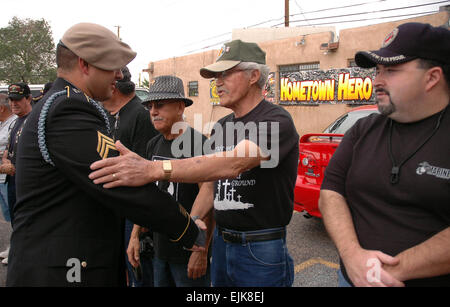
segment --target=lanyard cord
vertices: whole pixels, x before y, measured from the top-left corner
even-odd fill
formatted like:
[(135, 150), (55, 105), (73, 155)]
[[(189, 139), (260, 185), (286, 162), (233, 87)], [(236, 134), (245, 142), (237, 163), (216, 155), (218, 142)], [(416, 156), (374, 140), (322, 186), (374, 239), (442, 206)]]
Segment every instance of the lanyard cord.
[(114, 116), (115, 120), (114, 127), (113, 136), (113, 140), (116, 141), (117, 135), (119, 129), (120, 121), (120, 109)]
[(393, 121), (391, 118), (389, 122), (388, 146), (389, 155), (393, 166), (391, 170), (390, 180), (391, 184), (397, 184), (399, 181), (400, 169), (403, 165), (406, 162), (416, 154), (432, 137), (436, 133), (439, 128), (442, 118), (448, 106), (447, 106), (440, 114), (435, 127), (429, 137), (415, 150), (405, 159), (397, 165), (394, 157), (392, 151), (392, 137), (393, 125)]

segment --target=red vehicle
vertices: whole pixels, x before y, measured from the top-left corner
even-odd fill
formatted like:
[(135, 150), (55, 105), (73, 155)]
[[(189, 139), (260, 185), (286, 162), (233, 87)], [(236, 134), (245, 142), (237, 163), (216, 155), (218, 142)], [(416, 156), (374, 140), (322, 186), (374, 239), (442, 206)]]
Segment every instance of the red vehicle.
[(325, 129), (323, 133), (308, 134), (301, 136), (299, 143), (299, 161), (296, 185), (294, 193), (294, 210), (301, 212), (306, 211), (305, 217), (322, 217), (318, 207), (319, 194), (326, 167), (345, 133), (359, 119), (367, 116), (373, 113), (379, 113), (376, 105), (358, 107), (341, 116)]

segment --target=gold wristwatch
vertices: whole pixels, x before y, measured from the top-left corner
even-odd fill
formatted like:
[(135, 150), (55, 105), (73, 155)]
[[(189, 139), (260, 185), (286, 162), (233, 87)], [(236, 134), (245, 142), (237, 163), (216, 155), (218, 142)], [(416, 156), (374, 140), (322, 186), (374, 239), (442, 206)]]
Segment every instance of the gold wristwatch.
[(169, 181), (168, 180), (170, 179), (172, 171), (172, 165), (170, 160), (164, 160), (162, 164), (164, 173), (165, 174), (163, 180)]

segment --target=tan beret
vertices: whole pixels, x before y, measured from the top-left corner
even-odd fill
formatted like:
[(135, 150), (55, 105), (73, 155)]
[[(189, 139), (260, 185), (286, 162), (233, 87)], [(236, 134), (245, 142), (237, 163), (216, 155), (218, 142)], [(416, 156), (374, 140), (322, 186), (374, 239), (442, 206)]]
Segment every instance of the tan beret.
[(101, 69), (111, 71), (120, 69), (124, 67), (136, 57), (136, 53), (126, 44), (119, 40), (119, 38), (110, 30), (102, 26), (91, 23), (80, 23), (73, 26), (66, 31), (61, 40), (62, 43), (75, 54), (86, 61), (90, 64)]

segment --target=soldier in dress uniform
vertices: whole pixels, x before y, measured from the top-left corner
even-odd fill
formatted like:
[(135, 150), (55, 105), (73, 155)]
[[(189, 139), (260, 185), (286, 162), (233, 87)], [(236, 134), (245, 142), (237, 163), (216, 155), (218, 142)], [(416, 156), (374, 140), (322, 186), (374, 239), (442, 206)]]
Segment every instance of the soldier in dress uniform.
[(57, 46), (58, 77), (49, 92), (30, 114), (23, 130), (19, 145), (16, 174), (17, 184), (17, 202), (15, 208), (15, 227), (12, 235), (7, 280), (7, 286), (116, 286), (125, 284), (125, 270), (123, 252), (123, 223), (124, 217), (137, 224), (166, 233), (174, 241), (181, 242), (186, 248), (200, 249), (203, 234), (182, 207), (177, 204), (169, 194), (162, 192), (153, 183), (139, 188), (104, 189), (101, 185), (96, 185), (88, 178), (90, 164), (97, 160), (117, 155), (112, 136), (113, 132), (106, 113), (98, 102), (110, 98), (116, 80), (122, 79), (121, 69), (137, 55), (128, 45), (122, 42), (109, 30), (96, 24), (80, 23), (68, 29)]

